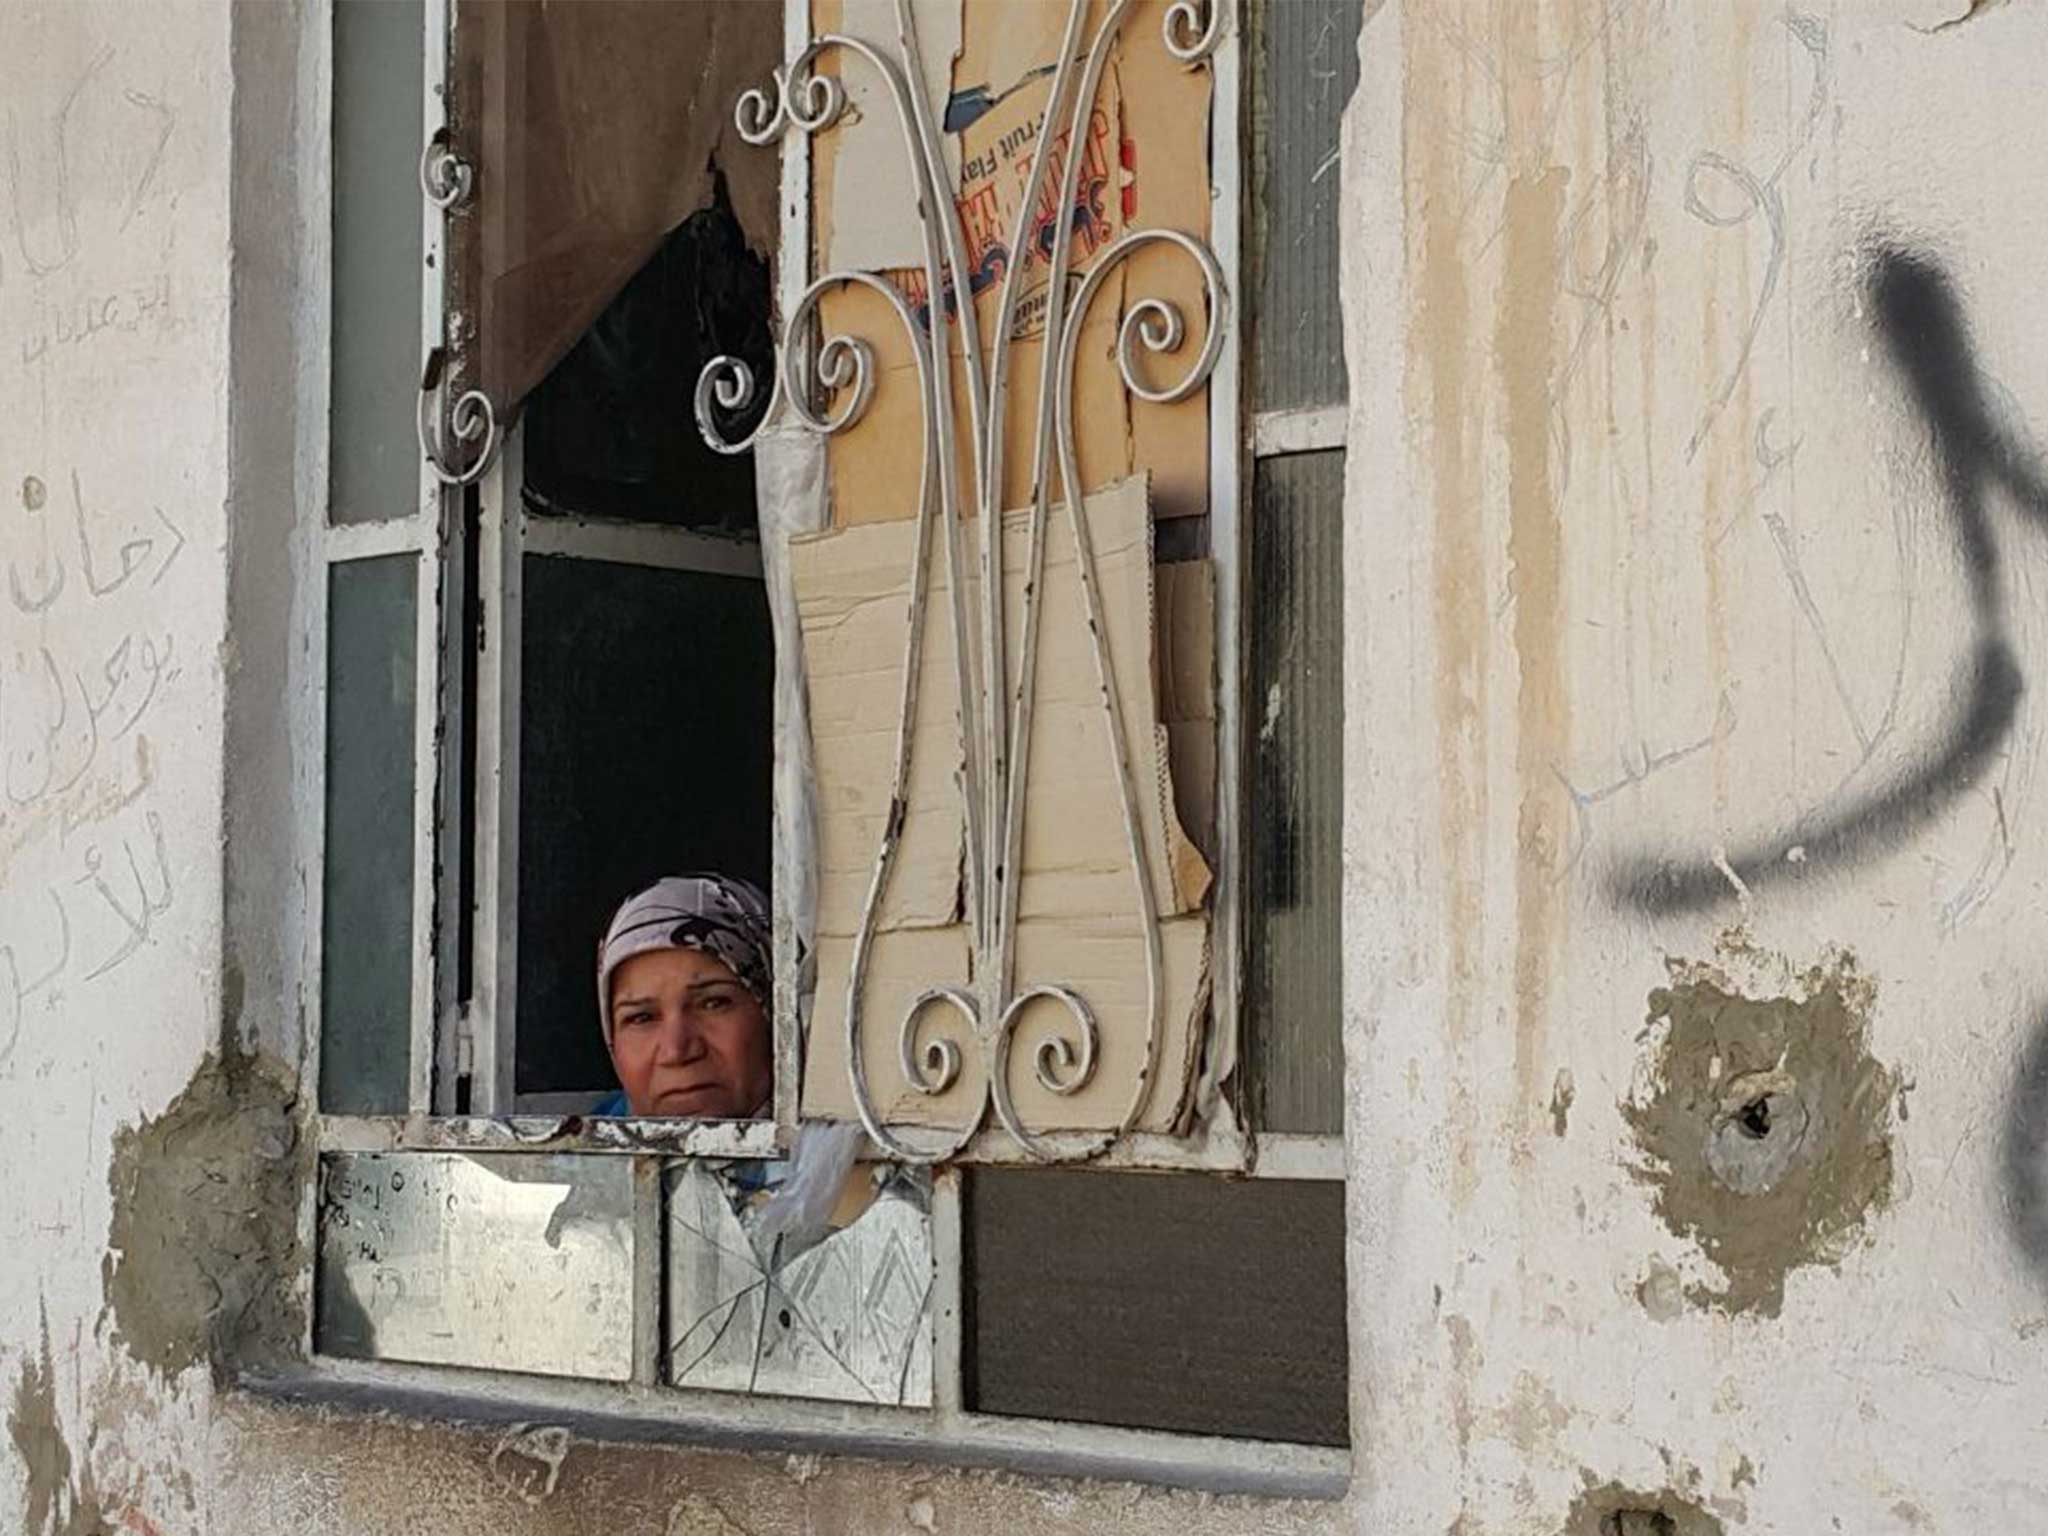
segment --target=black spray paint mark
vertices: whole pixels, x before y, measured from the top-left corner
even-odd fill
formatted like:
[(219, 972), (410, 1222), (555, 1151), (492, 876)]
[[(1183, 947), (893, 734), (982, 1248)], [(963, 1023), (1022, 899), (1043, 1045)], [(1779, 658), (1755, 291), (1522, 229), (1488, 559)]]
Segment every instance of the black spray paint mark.
[(2038, 1021), (2022, 1055), (2009, 1101), (2001, 1142), (2001, 1164), (2006, 1197), (2006, 1218), (2013, 1242), (2040, 1274), (2048, 1279), (2048, 1017)]
[(2024, 682), (2007, 636), (2000, 584), (1999, 551), (1986, 506), (1991, 491), (2004, 490), (2028, 517), (2048, 526), (2048, 479), (1998, 418), (1973, 352), (1962, 309), (1951, 281), (1936, 262), (1920, 253), (1885, 246), (1872, 257), (1868, 288), (1874, 326), (1927, 424), (1969, 579), (1973, 639), (1969, 653), (1958, 662), (1949, 716), (1920, 755), (1883, 783), (1849, 801), (1809, 811), (1782, 833), (1730, 852), (1724, 860), (1678, 860), (1646, 855), (1624, 861), (1607, 879), (1614, 900), (1653, 915), (1699, 910), (1732, 900), (1740, 886), (1757, 889), (1809, 870), (1833, 869), (1881, 855), (1902, 845), (1953, 806), (1986, 772), (2013, 727)]

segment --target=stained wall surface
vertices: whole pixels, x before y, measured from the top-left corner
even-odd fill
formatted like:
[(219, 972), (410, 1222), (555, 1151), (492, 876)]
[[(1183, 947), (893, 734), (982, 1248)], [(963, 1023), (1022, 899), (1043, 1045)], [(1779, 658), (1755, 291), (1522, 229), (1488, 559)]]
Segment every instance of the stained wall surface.
[(1350, 424), (1346, 885), (1355, 1370), (1365, 1396), (1357, 1512), (1364, 1529), (1409, 1532), (2019, 1530), (2048, 1526), (2048, 1271), (2040, 818), (2048, 381), (2037, 257), (2048, 223), (2038, 64), (2048, 53), (2048, 11), (2025, 3), (1697, 7), (1543, 2), (1384, 5), (1363, 29), (1363, 80), (1345, 140)]
[(1706, 7), (1554, 0), (1371, 6), (1343, 149), (1349, 430), (1345, 873), (1355, 1487), (1345, 1505), (1284, 1504), (851, 1460), (604, 1444), (561, 1426), (377, 1421), (215, 1387), (219, 1361), (290, 1363), (302, 1304), (298, 873), (281, 853), (306, 780), (281, 746), (292, 702), (293, 519), (317, 515), (299, 414), (317, 396), (320, 235), (300, 223), (317, 15), (290, 5), (12, 3), (0, 12), (0, 1158), (0, 1529), (35, 1533), (1049, 1531), (1520, 1533), (2033, 1530), (2048, 1522), (2048, 983), (2035, 930), (2048, 847), (2037, 833), (2047, 639), (2034, 573), (2048, 532), (2048, 325), (2032, 270), (2048, 232), (2048, 115), (2038, 110), (2048, 11), (2026, 0)]

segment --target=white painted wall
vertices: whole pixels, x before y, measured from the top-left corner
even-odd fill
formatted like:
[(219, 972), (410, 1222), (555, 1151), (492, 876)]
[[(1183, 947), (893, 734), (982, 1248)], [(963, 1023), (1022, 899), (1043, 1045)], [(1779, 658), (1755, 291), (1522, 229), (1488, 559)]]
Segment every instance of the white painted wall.
[[(220, 6), (9, 2), (0, 15), (0, 555), (0, 1164), (10, 1171), (0, 1210), (0, 1378), (16, 1436), (26, 1377), (49, 1366), (56, 1424), (75, 1466), (50, 1519), (71, 1520), (70, 1496), (96, 1486), (108, 1520), (134, 1506), (194, 1529), (208, 1393), (199, 1371), (170, 1384), (132, 1361), (101, 1315), (111, 1137), (177, 1093), (215, 1037), (219, 1012), (223, 551), (227, 492), (228, 16)], [(27, 1459), (17, 1438), (0, 1461), (0, 1526), (21, 1530)]]
[[(2034, 268), (2048, 232), (2047, 10), (2015, 0), (1934, 32), (1965, 0), (1833, 5), (1795, 27), (1765, 6), (1381, 4), (1367, 25), (1344, 162), (1352, 376), (1347, 871), (1357, 1489), (1346, 1508), (1321, 1510), (895, 1468), (573, 1445), (552, 1483), (489, 1432), (357, 1423), (215, 1395), (202, 1365), (168, 1379), (140, 1364), (103, 1303), (113, 1138), (169, 1106), (222, 1036), (224, 951), (234, 954), (244, 1039), (292, 1059), (291, 913), (266, 952), (261, 917), (292, 765), (264, 759), (263, 698), (284, 706), (281, 503), (308, 500), (285, 401), (307, 360), (292, 353), (290, 228), (265, 241), (264, 174), (297, 104), (291, 30), (219, 6), (8, 2), (0, 11), (0, 1066), (0, 1401), (0, 1528), (116, 1528), (160, 1536), (277, 1531), (1358, 1530), (1483, 1536), (1560, 1531), (1589, 1485), (1680, 1497), (1731, 1531), (2035, 1530), (2048, 1518), (2048, 1260), (2025, 1237), (2037, 1106), (2017, 1092), (2048, 994), (2034, 923), (2047, 866), (2036, 783), (2048, 634), (2034, 598), (2045, 530), (1994, 497), (2004, 628), (2029, 686), (1975, 778), (1894, 840), (1823, 852), (1700, 912), (1643, 914), (1609, 888), (1622, 856), (1734, 860), (1814, 806), (1843, 808), (1939, 751), (1958, 663), (1982, 628), (1926, 426), (1859, 297), (1863, 255), (1885, 238), (1936, 261), (1953, 281), (1999, 406), (2048, 441), (2048, 325)], [(1683, 1298), (1725, 1278), (1656, 1212), (1624, 1105), (1650, 1093), (1662, 1034), (1644, 1023), (1669, 961), (1719, 963), (1731, 988), (1774, 996), (1843, 948), (1871, 981), (1870, 1052), (1906, 1084), (1888, 1122), (1895, 1183), (1839, 1262), (1792, 1268), (1777, 1316)], [(231, 719), (239, 787), (223, 789)]]
[[(1709, 7), (1535, 1), (1385, 5), (1367, 26), (1345, 161), (1351, 378), (1346, 867), (1357, 1375), (1365, 1390), (1357, 1515), (1374, 1532), (1555, 1533), (1589, 1483), (1682, 1494), (1730, 1530), (1875, 1533), (2048, 1527), (2048, 1256), (2017, 1241), (2011, 1217), (2043, 1170), (2025, 1140), (2042, 1104), (2016, 1102), (2021, 1057), (2043, 1025), (2041, 751), (2046, 526), (1991, 498), (2006, 630), (2029, 688), (1964, 789), (1903, 796), (1924, 822), (1761, 867), (1705, 910), (1646, 914), (1609, 889), (1621, 859), (1739, 862), (1810, 809), (1847, 815), (1942, 752), (1979, 620), (1925, 416), (1900, 382), (1861, 286), (1866, 252), (1885, 239), (1925, 255), (1951, 275), (1996, 401), (2041, 442), (2048, 424), (2040, 250), (2048, 233), (2048, 120), (2039, 81), (2048, 21), (2042, 6), (1909, 3)], [(1870, 1047), (1907, 1085), (1891, 1115), (1894, 1197), (1837, 1265), (1794, 1268), (1778, 1317), (1678, 1299), (1685, 1284), (1722, 1289), (1698, 1242), (1658, 1220), (1622, 1102), (1646, 1097), (1664, 1032), (1644, 1026), (1670, 960), (1711, 962), (1740, 922), (1754, 951), (1718, 963), (1750, 995), (1798, 994), (1801, 973), (1848, 949), (1874, 985)], [(1561, 1136), (1550, 1111), (1562, 1072), (1575, 1093)]]

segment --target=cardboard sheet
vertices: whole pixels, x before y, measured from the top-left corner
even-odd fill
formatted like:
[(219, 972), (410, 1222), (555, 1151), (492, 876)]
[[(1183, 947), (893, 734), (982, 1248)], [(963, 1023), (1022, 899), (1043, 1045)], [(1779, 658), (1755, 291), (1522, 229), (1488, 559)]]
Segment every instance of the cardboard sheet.
[[(1208, 236), (1210, 188), (1202, 140), (1189, 126), (1208, 122), (1210, 76), (1179, 65), (1159, 41), (1167, 0), (1141, 0), (1126, 20), (1082, 134), (1072, 270), (1083, 274), (1108, 244), (1133, 227), (1168, 227)], [(934, 103), (960, 183), (959, 207), (985, 353), (992, 343), (1001, 279), (1051, 86), (1067, 9), (1059, 4), (990, 4), (965, 0), (950, 94)], [(1208, 413), (1205, 393), (1174, 407), (1136, 402), (1123, 388), (1112, 350), (1126, 304), (1143, 295), (1176, 301), (1190, 333), (1182, 352), (1160, 362), (1153, 381), (1167, 382), (1197, 354), (1208, 324), (1198, 272), (1183, 255), (1162, 250), (1137, 253), (1093, 304), (1077, 367), (1075, 416), (1084, 488), (1092, 492), (1143, 469), (1152, 472), (1154, 516), (1194, 515), (1207, 511)], [(918, 441), (920, 402), (908, 338), (877, 301), (835, 294), (822, 306), (828, 331), (860, 336), (876, 348), (878, 389), (865, 422), (831, 441), (835, 525), (847, 526), (914, 515), (915, 488), (903, 446)], [(870, 193), (877, 180), (905, 180), (901, 152), (874, 154), (842, 129), (819, 139), (813, 184), (818, 269), (878, 269), (869, 258), (900, 249), (886, 271), (917, 307), (930, 302), (917, 229), (900, 220), (899, 199)], [(1006, 468), (999, 505), (1020, 506), (1031, 496), (1045, 284), (1028, 272), (1010, 368), (1011, 404), (1005, 416)], [(1046, 244), (1057, 215), (1056, 174), (1071, 146), (1061, 147), (1036, 201), (1035, 239)], [(832, 26), (872, 0), (814, 0), (814, 24)], [(964, 385), (958, 392), (963, 464), (967, 463)], [(845, 66), (850, 91), (865, 64)], [(1090, 37), (1101, 8), (1095, 5), (1083, 25)], [(927, 42), (927, 73), (937, 74)]]
[[(1068, 1099), (1038, 1089), (1027, 1064), (1015, 1082), (1021, 1105), (1041, 1094), (1039, 1125), (1085, 1128), (1115, 1124), (1133, 1088), (1143, 1037), (1143, 950), (1132, 898), (1130, 856), (1070, 531), (1059, 510), (1049, 518), (1019, 901), (1019, 983), (1060, 982), (1080, 988), (1102, 1019), (1104, 1056), (1095, 1084)], [(793, 540), (791, 562), (803, 632), (819, 799), (819, 974), (804, 1099), (805, 1113), (849, 1113), (843, 1031), (846, 969), (888, 809), (916, 526), (898, 521)], [(964, 821), (956, 772), (964, 750), (956, 718), (949, 586), (935, 529), (908, 819), (883, 911), (864, 1008), (871, 1084), (911, 1122), (957, 1120), (974, 1077), (943, 1099), (897, 1092), (896, 1027), (911, 996), (934, 983), (972, 983), (961, 886)], [(1159, 912), (1191, 915), (1168, 923), (1163, 1040), (1150, 1123), (1171, 1124), (1199, 1043), (1206, 999), (1208, 866), (1182, 827), (1160, 714), (1149, 513), (1144, 480), (1131, 479), (1087, 501), (1111, 650)], [(1029, 514), (1005, 516), (1005, 567), (1013, 668), (1020, 645)], [(1198, 640), (1165, 656), (1177, 711), (1192, 713), (1210, 667)], [(1049, 1003), (1027, 1020), (1027, 1031), (1058, 1021)], [(1203, 588), (1203, 578), (1176, 573), (1174, 587)]]
[[(851, 110), (835, 130), (840, 173), (832, 182), (831, 267), (878, 271), (915, 265), (923, 261), (916, 186), (910, 174), (898, 113), (880, 76), (865, 63), (837, 61)], [(928, 101), (943, 101), (948, 94), (961, 41), (963, 0), (912, 0), (912, 12), (924, 69), (922, 85)], [(836, 30), (874, 45), (887, 58), (899, 57), (895, 0), (839, 0)], [(951, 174), (958, 177), (957, 141), (947, 142)]]
[[(817, 803), (818, 934), (847, 936), (856, 933), (889, 810), (899, 721), (915, 524), (899, 522), (858, 530), (795, 537), (789, 543), (805, 663)], [(963, 757), (950, 607), (941, 588), (927, 603), (919, 695), (903, 836), (880, 916), (883, 929), (947, 926), (962, 920), (965, 831), (959, 773)], [(934, 582), (943, 580), (944, 558), (936, 528), (930, 558)]]

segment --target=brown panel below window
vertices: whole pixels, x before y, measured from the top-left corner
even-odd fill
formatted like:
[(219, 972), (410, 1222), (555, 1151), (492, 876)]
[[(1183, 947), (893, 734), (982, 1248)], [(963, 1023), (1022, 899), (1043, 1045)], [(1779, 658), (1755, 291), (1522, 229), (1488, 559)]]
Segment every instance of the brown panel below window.
[(968, 1186), (965, 1369), (967, 1406), (984, 1413), (1341, 1447), (1349, 1443), (1342, 1184), (1228, 1180), (1213, 1176), (984, 1169), (973, 1172)]

